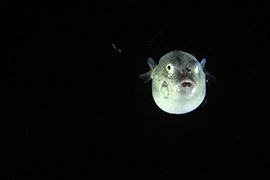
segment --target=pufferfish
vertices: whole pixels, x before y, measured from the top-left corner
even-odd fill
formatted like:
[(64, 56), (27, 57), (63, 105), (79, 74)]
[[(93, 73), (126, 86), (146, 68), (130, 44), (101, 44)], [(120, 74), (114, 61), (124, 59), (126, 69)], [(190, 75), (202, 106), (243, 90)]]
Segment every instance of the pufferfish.
[(168, 53), (161, 57), (159, 61), (158, 66), (152, 58), (148, 58), (147, 62), (150, 67), (149, 71), (138, 76), (146, 82), (152, 79), (152, 95), (155, 102), (158, 107), (164, 111), (171, 114), (184, 114), (192, 111), (198, 107), (203, 101), (205, 97), (206, 93), (206, 74), (205, 69), (206, 59), (204, 59), (200, 62), (192, 55), (186, 52), (176, 50)]

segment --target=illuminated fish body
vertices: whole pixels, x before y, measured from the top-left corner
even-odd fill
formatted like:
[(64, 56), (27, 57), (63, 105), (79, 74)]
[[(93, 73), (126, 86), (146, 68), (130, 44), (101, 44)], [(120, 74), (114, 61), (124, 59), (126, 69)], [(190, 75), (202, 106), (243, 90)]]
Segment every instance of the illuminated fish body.
[(152, 79), (152, 95), (155, 102), (159, 108), (168, 113), (173, 114), (184, 114), (192, 111), (198, 107), (203, 101), (205, 97), (206, 93), (206, 76), (204, 71), (206, 60), (205, 58), (200, 62), (192, 55), (188, 53), (181, 51), (173, 51), (166, 54), (160, 58), (158, 66), (153, 59), (149, 58), (146, 60), (150, 67), (150, 71), (139, 76), (146, 82)]

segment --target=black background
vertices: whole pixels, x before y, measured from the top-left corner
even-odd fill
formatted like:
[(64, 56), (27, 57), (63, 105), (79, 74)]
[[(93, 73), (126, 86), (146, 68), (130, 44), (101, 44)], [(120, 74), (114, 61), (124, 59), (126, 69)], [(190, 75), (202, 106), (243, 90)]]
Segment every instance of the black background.
[[(184, 2), (147, 1), (78, 1), (49, 2), (37, 1), (29, 3), (14, 1), (7, 1), (3, 3), (5, 15), (2, 24), (4, 43), (1, 76), (3, 93), (1, 122), (3, 130), (2, 148), (8, 151), (3, 155), (8, 159), (0, 176), (4, 179), (25, 179), (31, 177), (38, 179), (44, 179), (55, 177), (66, 179), (88, 179), (101, 177), (152, 178), (157, 179), (173, 177), (180, 179), (266, 179), (270, 178), (269, 167), (269, 116), (266, 112), (269, 105), (268, 79), (269, 59), (269, 6), (264, 2), (257, 1), (251, 2), (241, 1), (208, 3), (204, 1)], [(207, 58), (206, 69), (216, 77), (216, 81), (207, 88), (207, 104), (190, 113), (182, 115), (171, 115), (164, 112), (155, 105), (151, 95), (151, 83), (144, 84), (137, 76), (147, 71), (146, 57), (151, 57), (157, 61), (163, 55), (173, 50), (182, 50), (190, 53), (200, 60)]]

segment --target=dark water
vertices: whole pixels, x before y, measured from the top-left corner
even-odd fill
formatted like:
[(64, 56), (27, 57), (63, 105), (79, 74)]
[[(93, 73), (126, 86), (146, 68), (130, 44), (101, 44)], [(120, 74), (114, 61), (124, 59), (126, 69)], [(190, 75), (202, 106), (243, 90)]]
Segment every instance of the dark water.
[[(25, 179), (31, 177), (38, 179), (47, 179), (53, 177), (68, 179), (88, 179), (98, 177), (116, 178), (120, 177), (151, 178), (156, 179), (174, 177), (178, 179), (264, 179), (270, 178), (269, 167), (269, 116), (267, 112), (269, 104), (268, 80), (269, 58), (269, 33), (268, 4), (261, 2), (251, 2), (239, 1), (210, 4), (203, 2), (184, 3), (126, 1), (121, 3), (117, 2), (69, 2), (57, 3), (37, 1), (30, 3), (21, 3), (14, 0), (2, 4), (6, 11), (3, 34), (6, 40), (2, 53), (4, 57), (2, 61), (2, 114), (1, 118), (3, 133), (2, 147), (8, 151), (4, 154), (8, 159), (0, 179)], [(146, 57), (151, 57), (156, 60), (171, 50), (182, 50), (190, 53), (200, 60), (207, 58), (206, 69), (216, 77), (216, 81), (207, 88), (207, 104), (186, 115), (171, 115), (163, 112), (155, 104), (151, 95), (151, 83), (144, 84), (137, 76), (147, 71)]]

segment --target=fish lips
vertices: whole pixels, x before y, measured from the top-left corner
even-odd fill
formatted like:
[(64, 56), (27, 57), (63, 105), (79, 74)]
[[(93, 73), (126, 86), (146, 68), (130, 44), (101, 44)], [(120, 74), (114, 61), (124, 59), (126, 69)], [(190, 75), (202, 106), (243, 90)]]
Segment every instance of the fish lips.
[(190, 79), (183, 79), (185, 80), (181, 80), (179, 83), (178, 88), (178, 92), (179, 90), (181, 94), (182, 93), (186, 95), (192, 94), (195, 89), (195, 85), (196, 85), (194, 81)]

